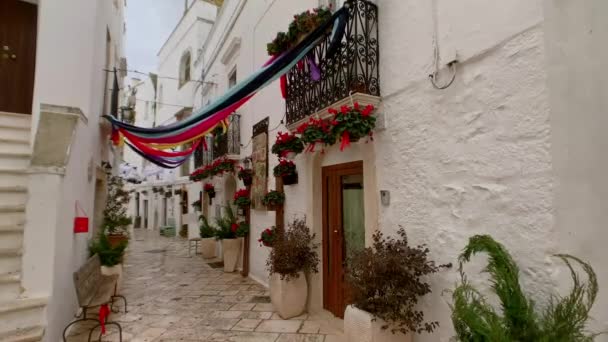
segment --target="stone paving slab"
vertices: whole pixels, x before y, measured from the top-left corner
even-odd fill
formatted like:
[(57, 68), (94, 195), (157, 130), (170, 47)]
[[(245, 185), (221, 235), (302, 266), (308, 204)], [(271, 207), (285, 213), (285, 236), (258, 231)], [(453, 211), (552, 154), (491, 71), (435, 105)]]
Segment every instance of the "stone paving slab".
[[(269, 290), (249, 278), (244, 278), (238, 273), (224, 273), (222, 269), (213, 269), (200, 255), (188, 257), (187, 241), (177, 238), (160, 237), (156, 232), (137, 229), (125, 257), (123, 286), (120, 292), (126, 296), (129, 303), (129, 312), (112, 313), (109, 320), (119, 322), (123, 330), (123, 341), (142, 342), (181, 341), (275, 342), (344, 342), (340, 321), (326, 314), (303, 315), (287, 320), (280, 319), (269, 302)], [(83, 324), (72, 329), (68, 341), (87, 341), (90, 325)], [(115, 326), (110, 326), (101, 341), (118, 341), (118, 332)], [(99, 329), (93, 333), (94, 338), (99, 337)], [(164, 251), (152, 253), (146, 251)]]

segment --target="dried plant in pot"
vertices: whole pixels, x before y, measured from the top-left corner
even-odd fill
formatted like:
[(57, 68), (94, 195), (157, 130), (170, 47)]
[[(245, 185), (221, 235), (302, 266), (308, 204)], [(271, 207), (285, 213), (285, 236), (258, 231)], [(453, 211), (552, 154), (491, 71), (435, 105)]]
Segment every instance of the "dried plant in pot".
[(295, 317), (300, 315), (304, 312), (307, 300), (308, 288), (306, 277), (306, 273), (318, 273), (319, 256), (317, 251), (318, 245), (314, 243), (315, 235), (310, 233), (310, 229), (306, 224), (304, 220), (296, 219), (289, 226), (287, 231), (282, 234), (278, 233), (273, 243), (273, 247), (267, 260), (267, 268), (271, 275), (270, 283), (271, 301), (278, 314), (284, 319)]
[(267, 207), (268, 211), (276, 211), (279, 207), (283, 205), (285, 201), (285, 197), (284, 193), (274, 190), (272, 190), (267, 193), (262, 199), (262, 204)]
[[(568, 342), (583, 342), (592, 341), (600, 334), (587, 331), (587, 323), (590, 319), (590, 312), (598, 293), (599, 288), (596, 275), (591, 265), (571, 255), (561, 254), (554, 255), (566, 264), (573, 281), (573, 286), (569, 293), (564, 296), (552, 293), (548, 295), (549, 301), (542, 309), (538, 309), (534, 302), (527, 296), (519, 283), (519, 270), (515, 262), (505, 247), (487, 235), (477, 235), (470, 238), (469, 242), (459, 257), (461, 282), (452, 293), (452, 319), (458, 341), (496, 341), (500, 342), (521, 341), (547, 342), (551, 341)], [(464, 264), (470, 261), (472, 256), (479, 253), (487, 254), (488, 265), (485, 269), (490, 276), (491, 288), (501, 304), (497, 311), (483, 294), (468, 281), (463, 269)], [(574, 266), (580, 267), (586, 274), (586, 281), (582, 280)]]
[(344, 326), (348, 341), (411, 341), (413, 333), (431, 332), (438, 327), (438, 322), (426, 322), (422, 311), (415, 309), (420, 297), (431, 293), (431, 287), (424, 279), (428, 276), (452, 265), (437, 265), (428, 258), (429, 250), (425, 245), (410, 247), (405, 230), (400, 227), (397, 238), (386, 237), (379, 231), (374, 234), (372, 246), (352, 253), (348, 258), (347, 281), (352, 290), (352, 305), (348, 306), (345, 312)]

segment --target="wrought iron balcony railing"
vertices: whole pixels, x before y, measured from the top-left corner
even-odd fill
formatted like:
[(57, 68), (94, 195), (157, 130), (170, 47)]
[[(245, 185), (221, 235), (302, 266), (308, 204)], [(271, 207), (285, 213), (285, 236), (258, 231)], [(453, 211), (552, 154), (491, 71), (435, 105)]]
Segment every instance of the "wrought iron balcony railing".
[(234, 156), (240, 155), (240, 115), (234, 113), (229, 118), (230, 124), (226, 133), (224, 134), (214, 136), (210, 135), (205, 137), (208, 149), (206, 151), (201, 143), (199, 147), (195, 152), (195, 168), (210, 164), (216, 159), (227, 155)]
[(308, 58), (314, 58), (321, 72), (321, 78), (317, 81), (312, 79), (308, 63), (301, 63), (288, 72), (287, 77), (286, 112), (286, 121), (289, 126), (343, 99), (348, 98), (350, 94), (359, 93), (380, 96), (379, 75), (378, 9), (377, 5), (366, 0), (348, 0), (349, 8), (349, 19), (339, 52), (330, 58), (326, 56), (330, 41), (329, 31), (324, 40), (315, 47)]

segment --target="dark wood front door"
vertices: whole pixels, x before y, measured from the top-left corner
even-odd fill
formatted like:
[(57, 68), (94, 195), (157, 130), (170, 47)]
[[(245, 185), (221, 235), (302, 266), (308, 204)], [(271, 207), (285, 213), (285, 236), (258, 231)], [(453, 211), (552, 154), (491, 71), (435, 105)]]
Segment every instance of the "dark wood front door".
[(331, 166), (322, 168), (323, 190), (323, 287), (324, 308), (338, 317), (343, 318), (345, 308), (349, 301), (348, 297), (349, 289), (344, 279), (346, 264), (349, 253), (365, 247), (364, 207), (363, 202), (364, 195), (363, 182), (363, 165), (361, 161)]
[(0, 0), (0, 111), (27, 114), (31, 114), (32, 108), (33, 91), (35, 70), (37, 19), (37, 6), (23, 1), (15, 0)]

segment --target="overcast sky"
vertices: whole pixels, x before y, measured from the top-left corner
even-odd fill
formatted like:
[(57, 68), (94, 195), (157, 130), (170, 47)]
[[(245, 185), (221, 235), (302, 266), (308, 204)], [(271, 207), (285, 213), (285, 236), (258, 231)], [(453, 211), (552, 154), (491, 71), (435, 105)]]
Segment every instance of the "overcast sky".
[(184, 0), (127, 0), (127, 27), (126, 50), (129, 69), (135, 69), (143, 72), (156, 71), (157, 61), (157, 53), (183, 14), (184, 8)]

